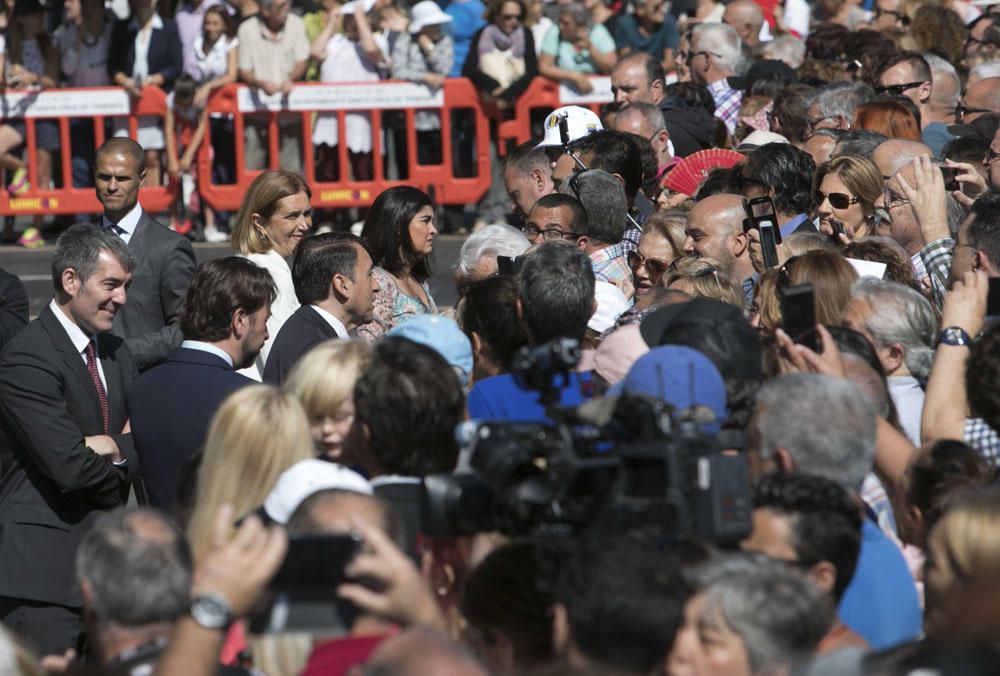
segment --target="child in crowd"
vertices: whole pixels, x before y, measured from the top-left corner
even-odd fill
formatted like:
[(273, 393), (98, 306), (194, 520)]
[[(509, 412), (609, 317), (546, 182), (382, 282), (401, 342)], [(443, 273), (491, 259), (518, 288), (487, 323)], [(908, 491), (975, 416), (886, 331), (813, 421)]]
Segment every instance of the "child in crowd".
[[(207, 115), (204, 108), (196, 105), (195, 98), (198, 87), (196, 81), (186, 73), (179, 76), (167, 98), (167, 107), (165, 121), (165, 141), (167, 153), (167, 171), (171, 182), (180, 181), (180, 190), (170, 217), (170, 228), (181, 234), (188, 234), (193, 228), (191, 215), (199, 212), (199, 202), (196, 179), (196, 155), (204, 139), (207, 125)], [(206, 229), (215, 230), (214, 211), (207, 207), (204, 211)]]

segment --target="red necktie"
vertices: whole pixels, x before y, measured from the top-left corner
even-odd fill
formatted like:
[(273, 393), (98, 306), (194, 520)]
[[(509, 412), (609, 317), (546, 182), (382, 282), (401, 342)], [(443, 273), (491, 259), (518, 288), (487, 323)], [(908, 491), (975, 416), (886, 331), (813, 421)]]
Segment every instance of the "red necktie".
[(104, 432), (105, 434), (109, 434), (109, 403), (106, 390), (102, 382), (98, 369), (97, 356), (94, 341), (90, 341), (85, 350), (85, 354), (87, 358), (87, 367), (92, 379), (97, 392), (100, 403)]

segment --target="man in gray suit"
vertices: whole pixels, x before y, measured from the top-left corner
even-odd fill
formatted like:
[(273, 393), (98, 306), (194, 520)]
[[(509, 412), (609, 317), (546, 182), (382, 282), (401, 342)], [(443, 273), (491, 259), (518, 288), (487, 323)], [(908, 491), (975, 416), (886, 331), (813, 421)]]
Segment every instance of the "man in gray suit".
[(179, 326), (179, 311), (196, 264), (193, 249), (188, 240), (150, 218), (138, 203), (139, 189), (145, 178), (145, 156), (142, 147), (133, 140), (125, 138), (111, 138), (98, 149), (95, 162), (95, 182), (97, 197), (104, 208), (102, 226), (116, 234), (126, 243), (138, 262), (128, 294), (129, 302), (115, 317), (113, 333), (123, 337), (141, 372), (164, 361), (173, 349), (179, 346), (183, 339)]

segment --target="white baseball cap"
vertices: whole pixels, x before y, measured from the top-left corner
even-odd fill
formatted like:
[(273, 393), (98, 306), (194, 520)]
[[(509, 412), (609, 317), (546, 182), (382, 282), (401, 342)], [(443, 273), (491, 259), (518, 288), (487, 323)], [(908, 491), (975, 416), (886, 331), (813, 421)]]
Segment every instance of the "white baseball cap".
[(594, 132), (603, 130), (603, 126), (598, 116), (589, 109), (577, 106), (565, 106), (555, 110), (546, 117), (544, 124), (545, 130), (543, 139), (535, 148), (562, 146), (563, 142), (560, 133), (559, 125), (560, 119), (565, 118), (567, 123), (568, 142), (577, 141)]
[(368, 14), (374, 7), (376, 3), (376, 0), (351, 0), (342, 6), (341, 11), (341, 15), (354, 15), (356, 8), (360, 3), (363, 13)]
[(440, 6), (433, 0), (423, 0), (414, 5), (411, 9), (411, 13), (408, 31), (412, 34), (418, 33), (422, 29), (427, 26), (444, 24), (452, 22), (452, 17), (441, 10)]
[(741, 151), (749, 149), (751, 150), (757, 147), (771, 143), (779, 143), (786, 144), (789, 142), (787, 138), (779, 134), (768, 131), (759, 130), (755, 130), (745, 137), (740, 143), (738, 149)]
[(264, 502), (264, 510), (271, 519), (280, 524), (286, 524), (296, 510), (308, 497), (322, 490), (336, 489), (354, 492), (366, 495), (372, 495), (373, 491), (368, 481), (358, 473), (339, 464), (317, 459), (306, 459), (298, 462), (281, 474), (274, 487)]

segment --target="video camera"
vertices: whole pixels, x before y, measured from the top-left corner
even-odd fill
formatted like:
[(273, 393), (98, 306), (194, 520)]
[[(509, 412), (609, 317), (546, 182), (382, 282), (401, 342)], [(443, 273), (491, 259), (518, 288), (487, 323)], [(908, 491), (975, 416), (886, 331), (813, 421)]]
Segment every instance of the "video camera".
[(580, 357), (577, 341), (562, 339), (530, 350), (525, 347), (513, 361), (514, 376), (523, 387), (536, 390), (554, 423), (472, 422), (459, 429), (461, 451), (458, 469), (453, 473), (431, 475), (411, 484), (408, 492), (399, 483), (383, 492), (376, 482), (375, 491), (395, 504), (409, 503), (399, 512), (419, 521), (410, 527), (425, 535), (443, 537), (497, 530), (512, 535), (567, 536), (585, 532), (615, 533), (642, 526), (653, 526), (675, 538), (690, 536), (725, 546), (734, 546), (750, 533), (752, 509), (747, 465), (743, 457), (723, 455), (713, 435), (702, 432), (703, 417), (692, 411), (677, 411), (667, 402), (643, 395), (625, 394), (572, 409), (558, 408), (560, 378), (567, 378)]

